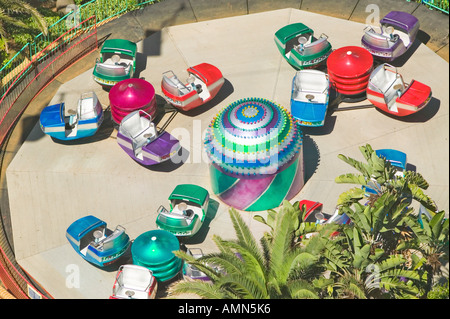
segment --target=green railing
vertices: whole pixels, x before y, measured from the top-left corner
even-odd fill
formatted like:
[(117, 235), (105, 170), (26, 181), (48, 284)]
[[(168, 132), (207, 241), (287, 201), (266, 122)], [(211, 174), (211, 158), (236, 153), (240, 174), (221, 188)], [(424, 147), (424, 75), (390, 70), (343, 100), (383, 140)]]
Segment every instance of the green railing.
[(432, 8), (437, 9), (447, 14), (449, 14), (449, 4), (448, 0), (423, 0), (420, 2)]
[[(436, 9), (444, 13), (449, 14), (449, 1), (447, 0), (417, 0), (412, 2), (417, 2), (425, 5), (431, 9)], [(411, 0), (407, 0), (407, 2), (411, 2)]]
[(23, 46), (0, 70), (0, 88), (0, 100), (6, 92), (11, 84), (22, 71), (22, 67), (32, 60), (34, 56), (45, 48), (56, 39), (75, 25), (91, 16), (96, 16), (97, 21), (95, 23), (98, 25), (105, 21), (113, 18), (125, 13), (159, 1), (161, 0), (93, 0), (78, 7), (77, 11), (72, 11), (68, 13), (56, 22), (48, 27), (48, 31), (47, 35), (40, 33), (29, 43)]

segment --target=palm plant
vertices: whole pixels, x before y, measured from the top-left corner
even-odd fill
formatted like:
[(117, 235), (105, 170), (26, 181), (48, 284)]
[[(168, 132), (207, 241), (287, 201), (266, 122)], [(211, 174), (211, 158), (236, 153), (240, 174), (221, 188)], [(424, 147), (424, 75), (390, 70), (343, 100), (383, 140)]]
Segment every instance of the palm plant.
[[(396, 176), (396, 170), (386, 159), (378, 157), (370, 145), (359, 147), (367, 162), (367, 164), (341, 155), (337, 156), (358, 170), (362, 174), (345, 174), (339, 176), (334, 180), (338, 183), (351, 183), (361, 185), (339, 195), (338, 203), (339, 211), (348, 215), (353, 222), (357, 223), (357, 227), (363, 229), (365, 234), (370, 235), (372, 242), (379, 241), (387, 251), (391, 252), (396, 249), (397, 243), (405, 237), (412, 237), (411, 224), (405, 223), (413, 215), (414, 211), (410, 205), (412, 200), (415, 200), (428, 209), (436, 212), (437, 208), (433, 200), (423, 192), (429, 186), (426, 180), (418, 173), (410, 171), (404, 172), (403, 176)], [(376, 192), (367, 198), (365, 187), (372, 188)], [(413, 217), (411, 222), (418, 224), (417, 217)], [(367, 201), (363, 204), (359, 203), (363, 200)]]
[[(315, 223), (309, 222), (305, 222), (306, 212), (307, 214), (306, 205), (300, 206), (298, 201), (293, 204), (286, 202), (280, 210), (289, 210), (288, 215), (292, 218), (291, 223), (293, 233), (292, 240), (291, 244), (294, 246), (301, 243), (301, 239), (308, 234), (312, 234), (316, 233), (322, 229), (323, 225)], [(264, 224), (270, 228), (270, 232), (267, 232), (263, 235), (270, 241), (274, 238), (276, 222), (277, 222), (277, 217), (279, 213), (272, 209), (267, 211), (267, 217), (265, 218), (261, 215), (254, 215), (254, 219)]]
[(312, 253), (320, 242), (313, 239), (311, 246), (303, 247), (291, 245), (295, 234), (292, 222), (296, 211), (286, 200), (273, 221), (273, 230), (272, 237), (263, 236), (258, 244), (247, 225), (237, 211), (230, 209), (230, 215), (236, 234), (237, 240), (224, 240), (218, 236), (212, 237), (220, 252), (206, 255), (196, 260), (180, 250), (175, 254), (211, 277), (212, 284), (201, 282), (177, 282), (169, 287), (169, 294), (193, 293), (203, 298), (219, 298), (224, 299), (231, 298), (250, 299), (283, 298), (319, 298), (320, 291), (330, 283), (319, 276), (324, 269), (320, 262), (320, 256)]
[(449, 248), (449, 221), (445, 216), (445, 211), (440, 211), (434, 215), (431, 219), (423, 218), (419, 226), (413, 221), (409, 221), (408, 224), (415, 236), (409, 241), (402, 242), (398, 245), (397, 250), (416, 258), (411, 258), (412, 263), (411, 267), (424, 274), (426, 279), (421, 287), (424, 296), (431, 290), (435, 283), (435, 277), (441, 274), (442, 270), (442, 263), (448, 262)]
[(349, 206), (354, 203), (359, 201), (365, 197), (365, 188), (370, 187), (377, 193), (369, 199), (369, 204), (385, 192), (390, 192), (396, 195), (399, 201), (405, 199), (410, 201), (411, 199), (415, 200), (428, 209), (435, 211), (437, 210), (436, 204), (423, 191), (429, 187), (428, 183), (421, 174), (413, 171), (405, 171), (403, 177), (396, 176), (397, 169), (388, 161), (385, 158), (379, 157), (369, 144), (364, 145), (359, 148), (367, 163), (364, 163), (340, 154), (337, 156), (342, 160), (356, 169), (361, 174), (355, 174), (351, 173), (341, 175), (335, 178), (336, 183), (347, 183), (359, 185), (360, 187), (354, 188), (342, 194), (339, 198), (338, 205)]
[(6, 53), (9, 53), (9, 45), (10, 37), (6, 31), (6, 25), (14, 25), (25, 28), (27, 27), (25, 23), (18, 19), (14, 17), (14, 13), (31, 15), (33, 19), (37, 25), (40, 31), (46, 36), (48, 31), (47, 24), (43, 16), (39, 12), (38, 10), (26, 2), (21, 0), (0, 0), (0, 38), (2, 39)]
[[(428, 292), (432, 286), (432, 276), (440, 267), (439, 258), (448, 254), (443, 252), (443, 248), (448, 246), (448, 220), (444, 220), (444, 212), (436, 213), (430, 221), (418, 217), (410, 206), (411, 200), (416, 200), (433, 215), (437, 210), (436, 204), (422, 191), (428, 188), (428, 183), (419, 173), (406, 171), (403, 176), (396, 176), (394, 168), (383, 158), (378, 157), (369, 144), (360, 148), (367, 163), (360, 162), (342, 155), (338, 157), (358, 170), (361, 174), (346, 174), (336, 177), (336, 183), (352, 183), (360, 186), (343, 193), (338, 200), (339, 213), (345, 213), (353, 223), (348, 227), (353, 229), (351, 236), (345, 228), (341, 231), (348, 238), (353, 238), (343, 247), (348, 246), (348, 250), (336, 259), (343, 265), (338, 272), (344, 283), (350, 283), (349, 278), (356, 282), (360, 283), (359, 287), (365, 287), (361, 280), (361, 268), (356, 258), (359, 252), (359, 259), (369, 261), (379, 269), (378, 262), (386, 263), (388, 259), (395, 267), (387, 272), (385, 277), (380, 277), (380, 286), (386, 292), (397, 297), (415, 297)], [(375, 195), (367, 198), (365, 187), (369, 187), (375, 191)], [(359, 243), (364, 243), (362, 247), (354, 246)], [(364, 198), (367, 203), (360, 203)], [(358, 295), (353, 288), (352, 293)], [(354, 261), (350, 266), (349, 260)], [(407, 281), (406, 287), (403, 281)]]
[(327, 263), (331, 271), (332, 285), (334, 293), (334, 297), (341, 299), (361, 299), (387, 297), (414, 297), (418, 294), (418, 290), (417, 286), (412, 284), (421, 280), (420, 274), (405, 267), (406, 259), (400, 255), (389, 255), (381, 248), (366, 240), (363, 231), (354, 224), (350, 225), (342, 225), (342, 231), (339, 239), (331, 240), (327, 241), (324, 255), (327, 259)]

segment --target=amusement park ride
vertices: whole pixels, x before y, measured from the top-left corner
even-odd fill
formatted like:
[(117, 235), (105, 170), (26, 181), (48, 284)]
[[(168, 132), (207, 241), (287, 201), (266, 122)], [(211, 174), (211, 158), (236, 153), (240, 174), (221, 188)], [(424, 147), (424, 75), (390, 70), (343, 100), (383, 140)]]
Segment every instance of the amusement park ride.
[[(367, 99), (372, 105), (366, 106), (337, 107), (332, 111), (340, 111), (371, 107), (375, 107), (385, 113), (400, 117), (410, 115), (423, 109), (431, 99), (431, 88), (423, 83), (413, 80), (409, 84), (404, 82), (397, 69), (386, 62), (391, 62), (404, 55), (414, 42), (420, 26), (418, 19), (410, 14), (398, 11), (392, 11), (380, 20), (379, 33), (371, 26), (365, 27), (361, 42), (361, 47), (356, 46), (342, 47), (333, 51), (326, 35), (321, 35), (318, 40), (313, 37), (313, 30), (301, 23), (293, 23), (282, 28), (277, 31), (274, 38), (277, 48), (288, 63), (298, 70), (292, 82), (291, 112), (302, 126), (320, 127), (324, 125), (331, 93), (336, 92), (336, 101), (357, 102)], [(313, 68), (323, 68), (326, 62), (326, 73), (318, 70), (306, 70)]]
[[(405, 82), (395, 66), (386, 64), (405, 54), (415, 39), (420, 24), (416, 18), (404, 12), (392, 11), (381, 20), (380, 33), (372, 27), (365, 28), (361, 41), (362, 46), (349, 46), (333, 50), (326, 34), (315, 39), (313, 30), (301, 23), (287, 25), (276, 32), (274, 40), (281, 55), (296, 71), (292, 81), (290, 112), (268, 101), (261, 99), (245, 99), (235, 102), (214, 118), (205, 142), (217, 166), (210, 169), (215, 193), (231, 207), (238, 197), (243, 210), (258, 211), (265, 205), (272, 205), (277, 194), (277, 205), (289, 194), (293, 194), (303, 186), (303, 181), (295, 180), (301, 137), (299, 127), (320, 127), (325, 125), (332, 91), (343, 101), (361, 101), (365, 99), (381, 111), (399, 117), (411, 115), (423, 109), (431, 99), (431, 88), (418, 81)], [(180, 248), (179, 241), (197, 235), (205, 221), (210, 195), (206, 188), (191, 184), (179, 184), (169, 196), (170, 208), (159, 207), (155, 225), (159, 228), (142, 234), (133, 242), (120, 225), (112, 231), (105, 227), (107, 223), (91, 215), (75, 220), (66, 230), (66, 237), (73, 248), (83, 259), (101, 268), (118, 262), (130, 246), (134, 264), (120, 265), (110, 299), (155, 298), (158, 282), (166, 282), (181, 272), (186, 280), (209, 280), (202, 272), (178, 259), (172, 252)], [(136, 65), (136, 44), (124, 39), (106, 40), (93, 70), (93, 80), (108, 89), (113, 123), (117, 130), (117, 143), (133, 160), (144, 166), (158, 165), (171, 159), (181, 148), (179, 141), (167, 132), (156, 128), (157, 113), (154, 87), (145, 80), (133, 78)], [(40, 126), (43, 132), (58, 140), (79, 139), (94, 135), (102, 123), (104, 111), (95, 93), (82, 94), (77, 105), (56, 104), (44, 108), (40, 116)], [(224, 85), (224, 78), (219, 68), (207, 62), (187, 68), (188, 80), (182, 83), (172, 70), (162, 74), (161, 90), (168, 104), (177, 111), (188, 112), (212, 100)], [(239, 153), (252, 154), (247, 143), (252, 137), (261, 140), (261, 145), (267, 145), (267, 136), (258, 133), (260, 127), (277, 126), (280, 122), (284, 125), (281, 130), (283, 141), (287, 141), (280, 161), (283, 165), (278, 174), (268, 174), (269, 168), (258, 162), (239, 162)], [(305, 221), (316, 223), (349, 223), (348, 217), (337, 214), (327, 215), (323, 213), (321, 203), (305, 200), (299, 203), (306, 206)], [(395, 150), (378, 150), (377, 155), (384, 157), (401, 171), (406, 170), (406, 154)], [(230, 139), (235, 154), (216, 152), (222, 136)], [(279, 194), (281, 186), (271, 190), (272, 181), (276, 179), (286, 182), (289, 176), (289, 185), (297, 187), (292, 190), (285, 186), (284, 194)], [(192, 249), (187, 252), (195, 258), (201, 258), (203, 254)], [(229, 127), (238, 128), (230, 133)]]

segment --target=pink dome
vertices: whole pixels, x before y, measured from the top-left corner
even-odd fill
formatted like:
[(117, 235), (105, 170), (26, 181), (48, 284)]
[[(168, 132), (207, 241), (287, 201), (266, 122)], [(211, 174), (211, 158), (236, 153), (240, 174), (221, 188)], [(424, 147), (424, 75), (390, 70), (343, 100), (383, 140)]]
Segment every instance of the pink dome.
[(125, 80), (119, 82), (112, 87), (109, 93), (110, 106), (113, 120), (119, 125), (124, 116), (136, 110), (142, 110), (153, 116), (156, 111), (155, 89), (150, 83), (142, 79), (133, 78)]

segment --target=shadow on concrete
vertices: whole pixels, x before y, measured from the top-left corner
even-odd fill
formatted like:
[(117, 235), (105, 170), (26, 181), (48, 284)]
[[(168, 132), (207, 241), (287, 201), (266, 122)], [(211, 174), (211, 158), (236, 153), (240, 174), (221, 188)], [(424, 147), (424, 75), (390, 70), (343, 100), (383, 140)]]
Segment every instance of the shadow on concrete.
[(113, 123), (111, 117), (111, 112), (109, 106), (104, 112), (104, 118), (102, 123), (98, 130), (95, 134), (91, 136), (73, 140), (59, 140), (52, 137), (52, 140), (56, 143), (64, 145), (77, 145), (93, 143), (106, 139), (110, 137), (114, 129)]
[(377, 110), (387, 116), (400, 121), (412, 123), (422, 123), (427, 121), (434, 117), (440, 108), (440, 100), (436, 98), (432, 97), (428, 104), (423, 108), (417, 112), (407, 116), (403, 117), (399, 117), (376, 108)]
[[(162, 124), (162, 126), (158, 127), (160, 134), (170, 123), (170, 122), (179, 110), (169, 103), (161, 96), (157, 94), (155, 94), (156, 104), (156, 112), (153, 120), (152, 121), (156, 124), (154, 125)], [(170, 113), (174, 114), (164, 123), (159, 123), (166, 114), (172, 114)]]
[(209, 201), (208, 207), (203, 225), (201, 227), (197, 233), (194, 236), (186, 238), (180, 238), (180, 241), (184, 244), (199, 244), (201, 243), (205, 240), (208, 233), (210, 229), (210, 225), (211, 221), (215, 218), (217, 212), (220, 205), (220, 203), (219, 202), (215, 200), (210, 198)]
[(406, 171), (409, 171), (416, 172), (416, 166), (414, 164), (408, 163), (406, 165)]
[(184, 115), (192, 117), (198, 116), (203, 113), (213, 108), (218, 105), (229, 96), (234, 92), (234, 88), (231, 82), (226, 79), (225, 80), (223, 86), (214, 98), (202, 105), (194, 109), (185, 112), (185, 111), (180, 110), (180, 113), (184, 114)]
[(303, 150), (304, 172), (304, 180), (305, 184), (310, 179), (317, 169), (319, 165), (320, 159), (320, 152), (318, 147), (315, 141), (308, 135), (304, 134), (303, 139)]
[(409, 49), (402, 55), (390, 63), (391, 64), (396, 67), (402, 67), (409, 59), (415, 52), (422, 43), (426, 45), (430, 38), (430, 36), (426, 33), (421, 30), (419, 30), (418, 34), (415, 40)]
[(183, 280), (183, 274), (182, 269), (182, 265), (178, 273), (172, 278), (168, 280), (162, 282), (158, 280), (158, 288), (156, 294), (156, 299), (160, 299), (168, 297), (168, 287), (178, 281)]
[(43, 134), (30, 134), (33, 129), (40, 119), (40, 115), (35, 115), (33, 116), (25, 116), (21, 119), (23, 127), (20, 137), (21, 144), (27, 140), (31, 141), (35, 141), (40, 139), (44, 137), (45, 135), (41, 130), (39, 131)]
[(172, 26), (177, 24), (176, 22), (177, 18), (186, 8), (186, 3), (183, 1), (182, 1), (179, 6), (173, 13), (173, 14), (166, 19), (161, 22), (160, 27), (161, 29), (165, 27)]
[(136, 55), (136, 67), (134, 77), (139, 78), (142, 71), (146, 70), (147, 64), (147, 58), (151, 56), (159, 56), (161, 53), (161, 31), (157, 30), (146, 30), (145, 33), (145, 37), (142, 41), (142, 47), (140, 48), (141, 52), (140, 52), (138, 47), (138, 51)]
[(333, 116), (328, 112), (327, 112), (324, 125), (319, 127), (308, 127), (302, 126), (301, 129), (303, 133), (310, 135), (326, 135), (331, 134), (334, 128), (336, 121), (337, 117), (333, 115)]
[(177, 154), (170, 159), (162, 163), (148, 166), (143, 165), (139, 162), (138, 164), (145, 168), (152, 171), (161, 172), (171, 172), (179, 168), (180, 167), (188, 160), (190, 152), (186, 149), (183, 147), (181, 147)]
[[(136, 78), (140, 78), (140, 73), (144, 70), (146, 69), (147, 60), (145, 55), (143, 53), (139, 52), (137, 52), (136, 55), (136, 65), (135, 72), (133, 77)], [(146, 78), (141, 78), (144, 79)]]

